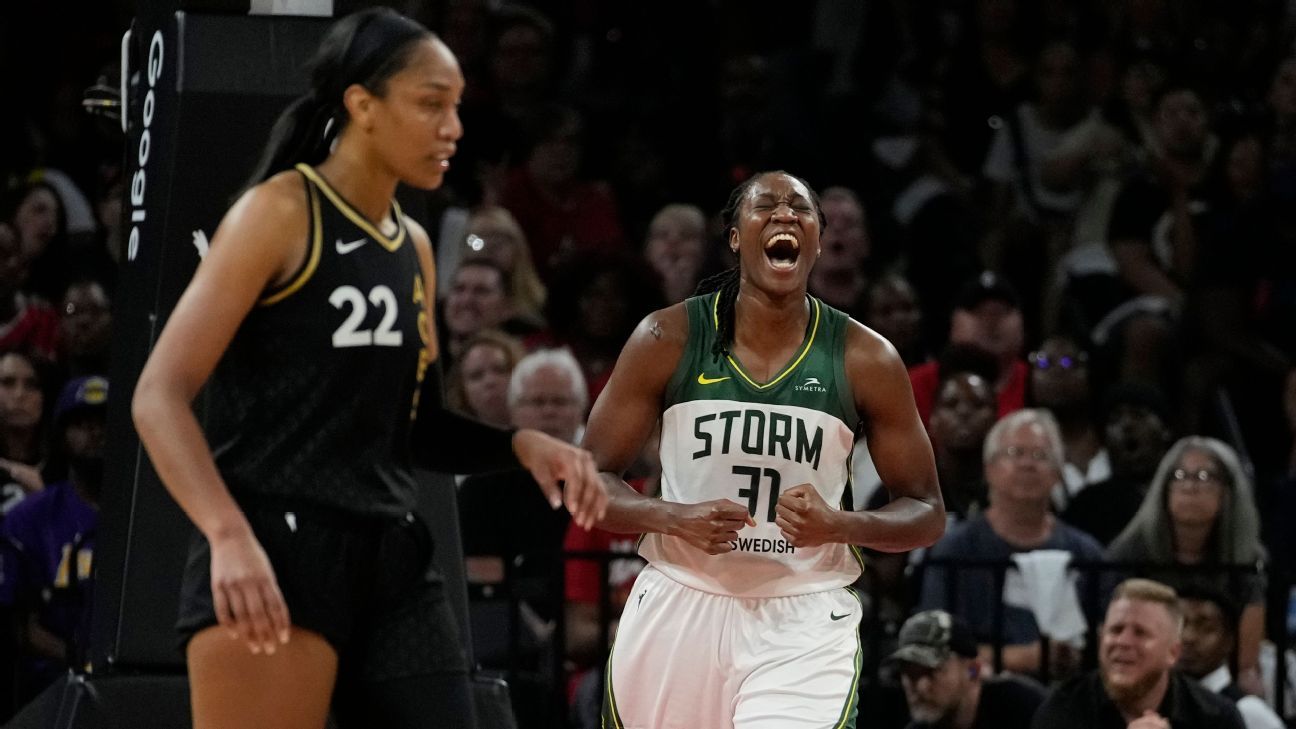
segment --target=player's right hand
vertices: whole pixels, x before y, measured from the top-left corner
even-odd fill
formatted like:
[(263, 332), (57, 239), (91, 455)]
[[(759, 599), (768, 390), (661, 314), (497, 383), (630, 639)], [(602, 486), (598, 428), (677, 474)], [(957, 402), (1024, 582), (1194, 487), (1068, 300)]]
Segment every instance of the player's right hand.
[(756, 526), (745, 506), (725, 498), (693, 504), (673, 504), (671, 511), (671, 527), (667, 532), (710, 554), (720, 554), (732, 551), (739, 530), (746, 526)]
[(211, 540), (211, 588), (217, 621), (230, 632), (230, 638), (245, 640), (251, 652), (273, 654), (278, 643), (288, 643), (291, 625), (290, 617), (267, 555), (249, 528)]

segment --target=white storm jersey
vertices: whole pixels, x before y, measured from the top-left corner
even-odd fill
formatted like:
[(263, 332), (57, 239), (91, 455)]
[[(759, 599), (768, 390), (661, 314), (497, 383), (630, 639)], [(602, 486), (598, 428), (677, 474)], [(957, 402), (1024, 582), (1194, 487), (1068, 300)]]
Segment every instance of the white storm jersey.
[(639, 553), (670, 579), (705, 592), (742, 597), (772, 597), (811, 593), (850, 585), (860, 576), (863, 562), (857, 548), (842, 544), (798, 548), (785, 539), (775, 521), (778, 498), (781, 492), (801, 484), (811, 484), (830, 507), (838, 509), (850, 476), (849, 462), (858, 422), (852, 393), (844, 368), (847, 316), (809, 296), (810, 319), (803, 345), (781, 373), (765, 384), (753, 380), (732, 356), (718, 357), (711, 352), (717, 335), (716, 294), (688, 299), (689, 341), (667, 388), (660, 449), (663, 499), (686, 504), (725, 498), (746, 506), (757, 526), (742, 528), (730, 552), (710, 556), (681, 539), (660, 534), (645, 535)]

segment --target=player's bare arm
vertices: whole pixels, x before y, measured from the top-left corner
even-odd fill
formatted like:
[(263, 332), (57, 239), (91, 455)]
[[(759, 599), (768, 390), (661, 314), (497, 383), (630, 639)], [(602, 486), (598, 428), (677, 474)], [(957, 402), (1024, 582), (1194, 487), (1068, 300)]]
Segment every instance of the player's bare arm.
[[(589, 455), (581, 449), (533, 429), (520, 429), (513, 435), (512, 448), (522, 466), (530, 472), (551, 505), (556, 509), (564, 503), (577, 524), (584, 529), (590, 529), (605, 509), (606, 494)], [(429, 365), (433, 367), (438, 356), (434, 309), (436, 274), (435, 263), (429, 236), (418, 222), (406, 216), (405, 221), (419, 258), (424, 290), (424, 309), (420, 325), (429, 354)]]
[(796, 486), (780, 496), (776, 522), (794, 546), (812, 546), (834, 542), (854, 544), (881, 551), (898, 552), (931, 545), (944, 533), (945, 513), (929, 439), (917, 413), (907, 372), (898, 354), (886, 340), (853, 320), (848, 329), (846, 369), (868, 440), (869, 449), (883, 483), (891, 497), (891, 502), (878, 510), (858, 512), (841, 511), (825, 503), (812, 486)]
[(621, 352), (609, 381), (593, 407), (583, 444), (592, 454), (608, 491), (607, 512), (598, 527), (610, 531), (624, 533), (656, 532), (680, 537), (699, 548), (712, 553), (728, 552), (739, 528), (752, 523), (745, 506), (724, 499), (694, 504), (679, 504), (641, 495), (624, 482), (622, 475), (636, 457), (660, 416), (666, 386), (678, 363), (688, 337), (688, 319), (684, 304), (677, 304), (649, 315), (640, 323)]
[(213, 594), (220, 622), (257, 649), (273, 650), (275, 638), (287, 640), (289, 619), (269, 565), (246, 520), (222, 480), (192, 408), (192, 400), (210, 376), (244, 318), (267, 288), (285, 281), (296, 271), (305, 255), (308, 230), (305, 193), (301, 177), (293, 171), (279, 174), (245, 194), (223, 219), (212, 240), (211, 248), (171, 315), (138, 381), (133, 402), (134, 419), (142, 440), (162, 480), (174, 498), (213, 546)]

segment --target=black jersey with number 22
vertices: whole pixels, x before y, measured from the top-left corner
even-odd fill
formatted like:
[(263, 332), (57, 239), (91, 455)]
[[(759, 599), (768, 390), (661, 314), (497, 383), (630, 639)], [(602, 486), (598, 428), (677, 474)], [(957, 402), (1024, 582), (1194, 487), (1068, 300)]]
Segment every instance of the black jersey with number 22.
[(401, 514), (413, 507), (414, 487), (409, 438), (419, 385), (427, 365), (425, 295), (418, 256), (395, 200), (396, 233), (388, 237), (363, 217), (309, 166), (297, 165), (306, 182), (310, 227), (306, 260), (289, 282), (266, 291), (237, 331), (210, 383), (208, 434), (220, 473), (236, 498), (242, 495), (299, 499), (363, 514)]

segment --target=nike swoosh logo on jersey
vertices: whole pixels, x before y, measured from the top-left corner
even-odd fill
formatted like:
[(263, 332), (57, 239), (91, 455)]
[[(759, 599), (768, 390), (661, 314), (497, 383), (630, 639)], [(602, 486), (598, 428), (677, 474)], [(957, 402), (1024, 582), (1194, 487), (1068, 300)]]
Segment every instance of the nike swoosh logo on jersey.
[(707, 378), (704, 373), (699, 373), (697, 380), (698, 384), (705, 385), (713, 384), (725, 381), (731, 379), (729, 376), (716, 378)]
[(838, 615), (834, 612), (830, 612), (830, 619), (833, 621), (837, 621), (848, 617), (851, 613), (847, 613), (842, 615)]
[(336, 242), (336, 250), (338, 254), (343, 255), (347, 254), (359, 248), (368, 242), (368, 238), (361, 238), (345, 244), (340, 238)]

